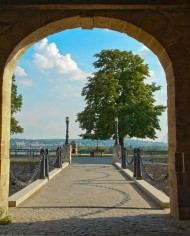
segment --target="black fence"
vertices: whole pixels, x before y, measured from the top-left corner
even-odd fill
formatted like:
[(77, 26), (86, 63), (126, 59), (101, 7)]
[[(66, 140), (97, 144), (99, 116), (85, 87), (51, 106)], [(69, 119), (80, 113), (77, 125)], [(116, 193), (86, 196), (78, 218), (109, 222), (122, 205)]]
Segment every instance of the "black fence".
[(64, 159), (67, 153), (60, 147), (59, 147), (55, 150), (51, 152), (47, 149), (12, 149), (10, 152), (10, 187), (9, 191), (11, 195), (32, 183), (34, 181), (38, 179), (49, 179), (49, 172), (56, 168), (61, 168), (64, 161)]

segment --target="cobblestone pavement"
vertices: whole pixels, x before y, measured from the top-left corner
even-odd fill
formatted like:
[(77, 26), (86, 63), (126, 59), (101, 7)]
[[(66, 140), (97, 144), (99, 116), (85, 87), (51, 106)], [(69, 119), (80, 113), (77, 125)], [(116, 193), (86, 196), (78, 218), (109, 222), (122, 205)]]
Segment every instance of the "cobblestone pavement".
[(137, 188), (132, 181), (124, 178), (119, 170), (115, 169), (112, 165), (88, 165), (75, 164), (65, 169), (57, 176), (17, 208), (10, 209), (9, 213), (13, 218), (13, 223), (10, 225), (0, 226), (0, 235), (85, 235), (149, 235), (190, 235), (190, 221), (176, 221), (170, 217), (169, 210), (160, 209), (155, 203)]

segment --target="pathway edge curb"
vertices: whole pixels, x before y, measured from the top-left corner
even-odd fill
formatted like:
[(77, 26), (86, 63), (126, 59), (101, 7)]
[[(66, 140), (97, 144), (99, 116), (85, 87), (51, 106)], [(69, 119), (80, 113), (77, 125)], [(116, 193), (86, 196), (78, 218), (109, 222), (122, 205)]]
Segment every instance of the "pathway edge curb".
[(122, 169), (120, 163), (114, 163), (113, 165), (120, 169), (124, 175), (126, 175), (129, 179), (133, 180), (136, 185), (142, 190), (150, 197), (156, 202), (163, 208), (170, 208), (170, 198), (164, 193), (157, 189), (153, 186), (144, 180), (138, 180), (134, 179), (133, 174), (133, 172), (127, 169)]
[[(12, 195), (8, 198), (8, 203), (9, 207), (16, 207), (25, 200), (29, 197), (46, 184), (48, 183), (48, 180), (46, 179), (38, 179), (29, 185), (24, 188), (20, 191)], [(53, 170), (49, 173), (49, 180), (50, 180), (56, 176), (58, 174), (65, 168), (70, 164), (67, 162), (66, 162), (62, 164), (62, 168), (57, 168)]]

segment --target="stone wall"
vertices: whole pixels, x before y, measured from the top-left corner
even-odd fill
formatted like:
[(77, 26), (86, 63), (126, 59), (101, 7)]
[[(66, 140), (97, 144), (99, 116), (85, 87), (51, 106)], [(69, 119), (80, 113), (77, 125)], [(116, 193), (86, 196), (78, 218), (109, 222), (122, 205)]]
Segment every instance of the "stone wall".
[(190, 73), (189, 65), (190, 57), (190, 4), (188, 0), (167, 0), (163, 1), (157, 0), (131, 0), (127, 1), (123, 0), (112, 1), (100, 0), (87, 1), (77, 0), (66, 1), (62, 0), (56, 1), (46, 0), (27, 1), (29, 0), (2, 0), (0, 3), (0, 82), (1, 86), (0, 101), (0, 134), (1, 138), (0, 153), (0, 206), (7, 208), (9, 166), (10, 112), (10, 96), (12, 72), (19, 58), (32, 44), (49, 35), (66, 29), (70, 29), (80, 27), (84, 29), (105, 28), (124, 33), (143, 43), (156, 54), (165, 71), (168, 88), (168, 123), (169, 145), (169, 163), (171, 202), (171, 215), (180, 219), (190, 218), (190, 188), (189, 184), (190, 170)]

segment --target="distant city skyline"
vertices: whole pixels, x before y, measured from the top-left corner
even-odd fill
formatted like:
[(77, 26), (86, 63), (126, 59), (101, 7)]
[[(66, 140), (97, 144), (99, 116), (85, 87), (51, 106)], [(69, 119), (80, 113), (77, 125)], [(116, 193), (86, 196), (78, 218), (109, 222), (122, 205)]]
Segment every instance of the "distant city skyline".
[[(46, 147), (53, 147), (54, 149), (59, 146), (61, 146), (65, 143), (65, 139), (18, 139), (11, 139), (11, 148), (28, 148), (33, 149), (37, 148), (38, 149)], [(168, 147), (168, 144), (166, 143), (161, 142), (151, 141), (136, 139), (126, 139), (124, 143), (125, 146), (140, 147)], [(113, 146), (115, 141), (113, 139), (107, 140), (98, 140), (78, 139), (73, 140), (76, 142), (78, 146), (89, 146), (87, 147), (94, 146), (108, 146), (112, 147)], [(71, 138), (70, 142), (71, 144), (71, 140), (72, 140)]]
[[(73, 139), (77, 138), (82, 133), (78, 123), (75, 122), (77, 113), (82, 111), (85, 104), (84, 99), (80, 94), (87, 80), (85, 79), (94, 72), (93, 63), (96, 59), (92, 56), (104, 49), (111, 49), (130, 50), (135, 54), (139, 54), (149, 66), (150, 76), (147, 81), (148, 83), (153, 81), (162, 86), (162, 90), (156, 93), (156, 103), (166, 105), (167, 98), (165, 73), (156, 56), (146, 47), (142, 44), (124, 34), (105, 29), (83, 30), (79, 29), (67, 30), (48, 37), (30, 47), (20, 59), (14, 73), (16, 78), (16, 82), (18, 86), (18, 93), (22, 94), (23, 98), (23, 107), (21, 111), (14, 116), (18, 119), (25, 132), (22, 134), (13, 135), (12, 137), (37, 139), (40, 138), (65, 138), (65, 131), (66, 127), (65, 120), (66, 116), (70, 116), (70, 131), (69, 136)], [(158, 140), (162, 140), (167, 135), (167, 116), (166, 111), (160, 119), (161, 131), (157, 131)]]

